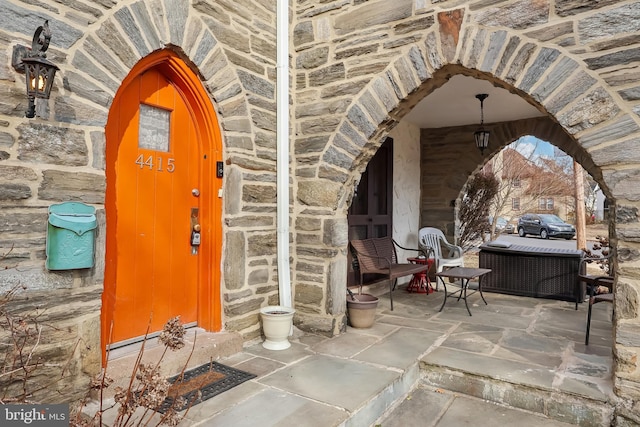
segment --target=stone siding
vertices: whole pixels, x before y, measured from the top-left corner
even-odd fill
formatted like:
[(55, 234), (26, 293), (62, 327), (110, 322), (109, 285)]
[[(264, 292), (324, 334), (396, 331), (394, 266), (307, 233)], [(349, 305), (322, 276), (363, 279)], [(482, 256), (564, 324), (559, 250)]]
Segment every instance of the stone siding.
[[(15, 285), (24, 286), (51, 316), (46, 321), (70, 331), (68, 342), (88, 339), (76, 331), (90, 322), (92, 335), (86, 350), (70, 353), (71, 344), (57, 352), (50, 348), (44, 349), (54, 367), (60, 368), (70, 358), (71, 366), (87, 364), (83, 369), (72, 369), (72, 380), (61, 381), (59, 400), (74, 400), (87, 389), (89, 377), (100, 370), (100, 315), (105, 249), (104, 199), (105, 195), (105, 128), (110, 106), (123, 79), (138, 61), (155, 50), (169, 48), (179, 52), (203, 78), (203, 84), (210, 92), (224, 136), (225, 180), (223, 241), (216, 243), (226, 249), (223, 259), (221, 292), (223, 329), (241, 332), (246, 340), (260, 338), (259, 307), (277, 302), (275, 206), (275, 5), (268, 2), (186, 2), (178, 0), (154, 1), (99, 2), (88, 6), (81, 2), (60, 2), (34, 11), (18, 1), (0, 0), (0, 44), (2, 48), (0, 67), (0, 175), (0, 267), (0, 290), (5, 292)], [(97, 207), (99, 220), (94, 269), (49, 272), (44, 268), (47, 213), (48, 205), (64, 201), (79, 201)], [(53, 35), (46, 57), (59, 66), (50, 101), (36, 101), (37, 119), (24, 119), (27, 102), (23, 77), (10, 66), (12, 47), (17, 44), (30, 45), (34, 30), (47, 18)], [(69, 297), (77, 287), (90, 286), (91, 318), (82, 315), (82, 304)], [(25, 311), (18, 303), (12, 303), (16, 312)], [(78, 314), (72, 317), (57, 315), (62, 312)], [(34, 384), (41, 384), (40, 373)], [(51, 375), (50, 368), (41, 375)]]
[[(517, 94), (548, 115), (541, 120), (492, 124), (492, 132), (506, 145), (524, 132), (549, 140), (578, 160), (617, 205), (611, 236), (620, 256), (616, 324), (616, 394), (631, 409), (640, 402), (640, 243), (639, 239), (640, 176), (635, 149), (640, 138), (639, 1), (536, 0), (474, 1), (450, 0), (299, 1), (294, 3), (290, 24), (291, 46), (291, 263), (297, 326), (324, 334), (335, 335), (345, 329), (344, 290), (346, 282), (347, 212), (356, 183), (382, 141), (414, 105), (457, 73), (483, 79)], [(94, 204), (103, 215), (105, 183), (104, 128), (115, 94), (131, 68), (145, 55), (162, 48), (174, 49), (198, 72), (215, 108), (223, 137), (224, 178), (221, 300), (224, 329), (241, 332), (247, 341), (260, 337), (259, 307), (277, 302), (275, 112), (275, 2), (259, 1), (168, 0), (77, 2), (29, 5), (17, 0), (0, 0), (0, 91), (0, 249), (2, 266), (11, 272), (0, 281), (4, 289), (18, 280), (34, 290), (57, 294), (81, 286), (102, 286), (104, 271), (104, 218), (100, 225), (95, 267), (85, 272), (49, 273), (44, 269), (44, 244), (47, 206), (64, 199)], [(462, 150), (462, 126), (443, 136), (443, 129), (424, 129), (421, 136), (422, 188), (430, 183), (421, 200), (420, 224), (436, 223), (455, 235), (455, 204), (469, 176), (483, 165), (480, 154)], [(37, 103), (38, 119), (25, 120), (24, 78), (9, 66), (14, 44), (29, 44), (35, 28), (47, 18), (54, 34), (47, 57), (60, 66), (51, 100)], [(444, 174), (425, 164), (451, 170)], [(52, 308), (63, 302), (53, 297)], [(101, 299), (94, 294), (96, 311)], [(490, 146), (492, 154), (502, 146)]]
[[(616, 392), (637, 404), (640, 373), (638, 340), (626, 340), (640, 330), (640, 289), (637, 285), (638, 243), (620, 238), (638, 230), (636, 183), (638, 163), (631, 153), (638, 137), (638, 99), (634, 94), (640, 80), (637, 70), (639, 2), (534, 1), (478, 2), (444, 1), (416, 1), (399, 3), (382, 17), (375, 13), (390, 6), (384, 2), (334, 2), (319, 4), (309, 1), (298, 3), (293, 43), (297, 54), (329, 51), (312, 63), (295, 69), (296, 111), (324, 106), (325, 128), (308, 130), (302, 121), (296, 121), (296, 148), (305, 139), (329, 135), (325, 149), (313, 156), (322, 159), (314, 168), (301, 156), (297, 156), (297, 188), (323, 187), (342, 178), (345, 187), (351, 189), (386, 134), (402, 119), (412, 106), (457, 73), (487, 80), (520, 96), (549, 116), (529, 123), (490, 124), (501, 145), (490, 147), (493, 153), (526, 132), (552, 142), (579, 161), (598, 182), (619, 211), (635, 214), (622, 223), (616, 219), (610, 234), (625, 262), (617, 267), (624, 300), (616, 303), (630, 308), (616, 320), (616, 363), (625, 367), (616, 371)], [(464, 150), (461, 139), (473, 131), (462, 127), (454, 129), (423, 129), (422, 134), (422, 196), (420, 224), (439, 224), (452, 237), (455, 233), (455, 206), (468, 176), (482, 166), (481, 154)], [(336, 193), (340, 203), (330, 217), (346, 217), (350, 196)], [(345, 87), (345, 80), (351, 80), (358, 93), (327, 91), (327, 87)], [(345, 113), (326, 108), (344, 99), (352, 99)], [(334, 162), (336, 150), (352, 162)], [(317, 211), (300, 209), (298, 216), (317, 215)], [(329, 128), (329, 117), (335, 118), (335, 127)], [(338, 258), (346, 258), (344, 251), (338, 251)], [(336, 81), (337, 72), (346, 77)], [(420, 30), (411, 31), (413, 25), (420, 26)], [(298, 202), (306, 204), (298, 192)], [(300, 257), (302, 243), (296, 245)], [(348, 44), (347, 54), (340, 48)]]

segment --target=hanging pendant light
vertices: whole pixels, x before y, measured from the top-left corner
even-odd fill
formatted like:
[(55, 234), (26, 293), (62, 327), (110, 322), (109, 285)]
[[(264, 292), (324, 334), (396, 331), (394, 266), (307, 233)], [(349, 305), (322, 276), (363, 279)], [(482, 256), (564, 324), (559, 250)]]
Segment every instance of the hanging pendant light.
[(487, 94), (477, 94), (476, 97), (480, 102), (481, 106), (481, 120), (480, 127), (474, 134), (475, 142), (477, 147), (480, 151), (482, 156), (484, 149), (488, 148), (489, 141), (490, 131), (484, 129), (483, 124), (484, 120), (483, 113), (483, 103), (485, 99), (490, 95)]

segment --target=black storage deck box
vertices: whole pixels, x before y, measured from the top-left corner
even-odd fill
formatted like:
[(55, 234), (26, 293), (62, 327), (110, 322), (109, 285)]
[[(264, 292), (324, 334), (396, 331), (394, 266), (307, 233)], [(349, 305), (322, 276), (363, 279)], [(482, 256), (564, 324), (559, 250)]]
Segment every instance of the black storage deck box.
[(578, 250), (545, 248), (490, 242), (480, 246), (479, 261), (479, 267), (493, 270), (483, 278), (482, 291), (498, 292), (507, 294), (582, 302), (585, 297), (585, 289), (578, 281), (578, 271), (583, 252)]

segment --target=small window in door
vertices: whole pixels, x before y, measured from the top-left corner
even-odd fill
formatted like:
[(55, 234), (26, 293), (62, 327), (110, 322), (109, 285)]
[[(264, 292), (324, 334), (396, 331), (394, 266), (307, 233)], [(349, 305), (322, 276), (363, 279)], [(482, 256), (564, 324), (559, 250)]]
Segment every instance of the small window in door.
[(170, 128), (170, 124), (171, 112), (167, 110), (151, 106), (144, 104), (140, 104), (140, 111), (138, 144), (139, 148), (165, 152), (169, 152)]

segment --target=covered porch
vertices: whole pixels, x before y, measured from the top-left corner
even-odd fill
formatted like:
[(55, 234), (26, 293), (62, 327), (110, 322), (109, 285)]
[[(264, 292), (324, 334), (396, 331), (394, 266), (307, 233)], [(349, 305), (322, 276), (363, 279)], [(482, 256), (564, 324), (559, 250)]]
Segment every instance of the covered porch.
[[(586, 305), (581, 303), (577, 312), (572, 302), (485, 293), (488, 305), (483, 304), (478, 293), (468, 298), (473, 316), (468, 315), (463, 302), (450, 298), (442, 311), (438, 313), (443, 297), (442, 291), (427, 295), (406, 292), (404, 284), (394, 291), (394, 311), (390, 310), (388, 288), (382, 284), (366, 290), (380, 298), (374, 325), (368, 329), (348, 328), (346, 333), (330, 338), (298, 331), (292, 340), (292, 347), (284, 351), (269, 351), (256, 344), (222, 362), (255, 374), (256, 378), (193, 408), (187, 416), (195, 424), (209, 418), (215, 425), (253, 425), (246, 415), (262, 408), (269, 413), (268, 420), (262, 419), (261, 425), (354, 426), (381, 424), (386, 426), (409, 425), (444, 426), (482, 416), (484, 425), (498, 425), (508, 420), (525, 425), (558, 426), (568, 424), (587, 426), (610, 425), (615, 403), (612, 379), (612, 341), (611, 304), (594, 306), (590, 346), (584, 346)], [(278, 405), (273, 405), (274, 394), (278, 396)]]

